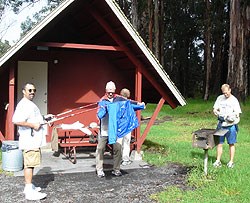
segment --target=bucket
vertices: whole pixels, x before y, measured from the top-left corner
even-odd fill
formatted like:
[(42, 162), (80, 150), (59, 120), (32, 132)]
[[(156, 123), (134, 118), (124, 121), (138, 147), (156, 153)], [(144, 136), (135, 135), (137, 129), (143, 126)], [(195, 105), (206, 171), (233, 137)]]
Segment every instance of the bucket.
[(3, 141), (2, 144), (2, 169), (6, 171), (19, 171), (23, 169), (23, 156), (22, 152), (18, 147), (19, 142), (17, 141)]

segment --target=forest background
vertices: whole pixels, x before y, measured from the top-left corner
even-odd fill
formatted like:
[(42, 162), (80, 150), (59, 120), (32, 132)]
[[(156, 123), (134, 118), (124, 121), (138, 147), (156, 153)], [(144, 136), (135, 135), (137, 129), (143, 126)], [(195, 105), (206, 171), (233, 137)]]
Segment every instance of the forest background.
[[(184, 97), (188, 98), (200, 96), (207, 101), (210, 96), (219, 94), (221, 84), (226, 83), (230, 84), (234, 94), (240, 101), (244, 102), (249, 95), (250, 89), (249, 83), (250, 79), (249, 73), (250, 69), (250, 0), (180, 0), (176, 1), (166, 0), (116, 0), (122, 10), (148, 46), (158, 59), (172, 80), (176, 85)], [(0, 24), (5, 12), (13, 12), (17, 15), (23, 7), (43, 1), (47, 1), (47, 5), (42, 7), (39, 11), (27, 17), (25, 21), (21, 24), (21, 29), (20, 38), (39, 22), (64, 0), (0, 0)], [(0, 56), (6, 52), (10, 46), (10, 42), (1, 36), (2, 30), (0, 33)], [(7, 25), (5, 29), (9, 28)]]

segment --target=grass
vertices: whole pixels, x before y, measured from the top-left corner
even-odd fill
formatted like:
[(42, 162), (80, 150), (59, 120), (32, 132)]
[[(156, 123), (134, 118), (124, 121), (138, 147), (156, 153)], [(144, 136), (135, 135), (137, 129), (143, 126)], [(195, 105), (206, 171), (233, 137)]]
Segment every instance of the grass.
[[(183, 190), (177, 187), (167, 187), (163, 192), (150, 196), (159, 202), (216, 202), (250, 202), (250, 195), (249, 197), (250, 186), (249, 182), (250, 176), (250, 160), (249, 156), (250, 146), (250, 127), (246, 119), (250, 117), (250, 100), (241, 105), (242, 110), (241, 121), (239, 125), (240, 129), (238, 136), (238, 142), (236, 145), (235, 168), (229, 169), (225, 166), (229, 159), (229, 153), (228, 146), (225, 142), (222, 158), (223, 167), (218, 169), (213, 169), (212, 164), (216, 159), (216, 148), (209, 150), (208, 175), (204, 176), (203, 166), (204, 153), (202, 149), (192, 147), (192, 132), (201, 128), (216, 128), (216, 119), (212, 112), (212, 108), (215, 100), (205, 102), (202, 100), (189, 100), (186, 106), (173, 109), (166, 105), (164, 106), (159, 114), (158, 119), (166, 117), (172, 118), (161, 124), (152, 126), (152, 127), (142, 148), (144, 152), (144, 159), (148, 162), (160, 166), (172, 162), (179, 163), (191, 168), (187, 177), (187, 184), (191, 190)], [(142, 116), (150, 116), (155, 108), (155, 105), (151, 104), (142, 112)], [(142, 125), (142, 131), (146, 126)]]

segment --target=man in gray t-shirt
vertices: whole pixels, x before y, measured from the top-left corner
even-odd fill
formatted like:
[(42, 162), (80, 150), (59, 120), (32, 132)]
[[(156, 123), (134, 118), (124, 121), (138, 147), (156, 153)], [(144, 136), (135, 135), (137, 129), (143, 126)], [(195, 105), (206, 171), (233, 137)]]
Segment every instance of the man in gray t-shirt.
[(217, 129), (225, 129), (229, 131), (223, 136), (220, 136), (220, 140), (218, 145), (217, 148), (217, 158), (215, 162), (213, 164), (214, 167), (221, 167), (221, 158), (223, 150), (223, 144), (226, 138), (229, 145), (230, 160), (227, 165), (228, 168), (233, 168), (234, 166), (235, 144), (237, 141), (237, 136), (238, 128), (237, 124), (239, 123), (241, 110), (240, 105), (236, 97), (231, 94), (231, 89), (229, 85), (227, 84), (223, 84), (221, 88), (221, 90), (223, 94), (217, 97), (217, 98), (213, 107), (213, 113), (217, 116), (218, 120), (218, 124)]

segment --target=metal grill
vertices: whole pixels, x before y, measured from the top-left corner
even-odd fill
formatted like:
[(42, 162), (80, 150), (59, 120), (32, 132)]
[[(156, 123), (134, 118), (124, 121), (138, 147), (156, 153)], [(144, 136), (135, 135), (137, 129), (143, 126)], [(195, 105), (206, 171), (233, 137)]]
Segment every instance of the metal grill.
[(216, 131), (215, 129), (201, 129), (194, 132), (193, 133), (193, 147), (205, 149), (213, 149), (217, 144), (218, 146), (219, 141), (219, 137), (214, 135)]

